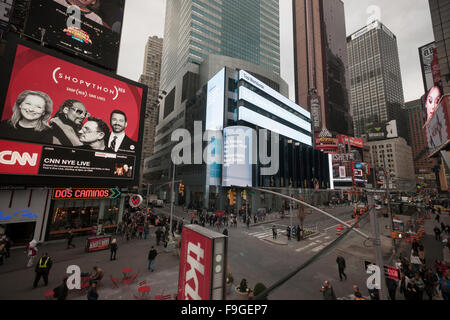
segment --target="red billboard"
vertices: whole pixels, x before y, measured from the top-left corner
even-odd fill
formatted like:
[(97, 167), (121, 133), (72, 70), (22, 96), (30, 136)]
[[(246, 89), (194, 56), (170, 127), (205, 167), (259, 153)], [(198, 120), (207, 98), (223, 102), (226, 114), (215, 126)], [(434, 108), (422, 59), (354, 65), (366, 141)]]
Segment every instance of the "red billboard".
[(197, 225), (188, 225), (183, 228), (181, 244), (178, 295), (178, 300), (221, 300), (225, 298), (224, 292), (226, 261), (226, 236), (209, 230)]
[[(117, 185), (114, 181), (120, 181), (120, 185), (133, 184), (138, 171), (141, 148), (144, 104), (146, 91), (143, 86), (125, 79), (104, 74), (57, 57), (31, 45), (21, 42), (14, 49), (10, 49), (11, 61), (10, 68), (2, 66), (2, 77), (11, 76), (7, 79), (2, 79), (6, 85), (2, 88), (0, 116), (0, 152), (10, 151), (16, 155), (21, 153), (24, 145), (40, 154), (39, 171), (32, 173), (40, 176), (92, 179), (104, 178)], [(1, 174), (28, 175), (27, 164), (20, 168), (11, 166), (9, 171), (2, 170)]]
[(338, 143), (340, 144), (344, 144), (349, 145), (353, 147), (360, 148), (362, 149), (364, 146), (364, 142), (362, 139), (353, 137), (349, 137), (344, 135), (337, 135)]

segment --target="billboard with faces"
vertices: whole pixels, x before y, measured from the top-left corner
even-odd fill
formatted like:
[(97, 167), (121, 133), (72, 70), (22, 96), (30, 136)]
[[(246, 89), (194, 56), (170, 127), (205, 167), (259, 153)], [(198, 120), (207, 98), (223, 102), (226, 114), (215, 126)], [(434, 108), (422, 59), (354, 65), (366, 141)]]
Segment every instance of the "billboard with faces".
[(7, 57), (2, 57), (2, 84), (0, 91), (0, 175), (14, 175), (19, 177), (18, 181), (43, 183), (41, 178), (36, 181), (36, 177), (46, 177), (49, 184), (59, 181), (73, 185), (77, 181), (82, 184), (99, 185), (98, 177), (103, 179), (101, 184), (122, 185), (133, 185), (138, 177), (138, 172), (141, 149), (146, 90), (142, 85), (120, 77), (105, 74), (60, 58), (53, 52), (22, 42), (9, 46)]
[(94, 63), (111, 71), (115, 71), (117, 67), (125, 0), (32, 0), (25, 30), (25, 34), (52, 47), (77, 56), (89, 62)]

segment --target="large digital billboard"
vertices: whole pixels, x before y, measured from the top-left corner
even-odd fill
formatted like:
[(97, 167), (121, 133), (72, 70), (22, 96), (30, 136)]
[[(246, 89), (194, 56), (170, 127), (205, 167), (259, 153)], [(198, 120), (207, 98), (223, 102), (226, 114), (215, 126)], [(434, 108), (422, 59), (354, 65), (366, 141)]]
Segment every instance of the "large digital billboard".
[(11, 11), (13, 0), (0, 0), (0, 39), (4, 38), (5, 35), (8, 29)]
[(429, 121), (425, 126), (426, 129), (427, 139), (430, 156), (434, 156), (437, 152), (445, 148), (450, 142), (450, 96), (447, 95), (443, 97), (441, 104), (439, 105)]
[(439, 60), (437, 56), (437, 51), (436, 44), (437, 43), (433, 42), (419, 48), (419, 53), (421, 65), (423, 80), (424, 82), (425, 92), (428, 92), (432, 87), (440, 85), (441, 77), (439, 65)]
[(243, 187), (252, 186), (252, 164), (257, 162), (255, 149), (257, 144), (256, 131), (250, 128), (242, 126), (232, 126), (224, 129), (224, 148), (223, 167), (222, 186), (226, 187), (237, 186)]
[(117, 67), (125, 0), (32, 0), (30, 9), (25, 29), (25, 34), (52, 47), (69, 52), (89, 62), (94, 63), (109, 70), (115, 71)]
[(99, 185), (99, 177), (102, 185), (134, 185), (138, 176), (142, 139), (143, 116), (146, 91), (144, 86), (126, 79), (98, 72), (56, 57), (49, 51), (23, 42), (9, 47), (7, 57), (2, 57), (2, 85), (0, 89), (0, 175), (14, 175), (22, 178), (16, 181), (42, 183), (42, 177), (47, 177), (47, 184), (59, 181), (68, 184), (63, 178), (70, 178), (70, 184), (82, 181), (91, 185)]

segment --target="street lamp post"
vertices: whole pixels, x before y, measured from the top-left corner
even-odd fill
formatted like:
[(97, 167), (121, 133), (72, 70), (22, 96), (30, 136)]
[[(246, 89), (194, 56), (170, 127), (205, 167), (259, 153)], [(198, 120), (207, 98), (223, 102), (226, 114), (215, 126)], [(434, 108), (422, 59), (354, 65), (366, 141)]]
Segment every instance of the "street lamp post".
[(170, 220), (169, 224), (170, 224), (169, 238), (166, 250), (166, 252), (171, 252), (174, 246), (174, 240), (172, 236), (172, 226), (174, 206), (175, 195), (174, 191), (175, 187), (174, 182), (175, 184), (175, 165), (173, 162), (172, 186), (171, 191), (171, 205), (170, 216)]
[[(395, 231), (394, 230), (393, 214), (392, 214), (390, 202), (391, 197), (390, 196), (390, 191), (389, 184), (391, 179), (390, 177), (390, 173), (388, 173), (388, 170), (386, 166), (385, 154), (383, 151), (383, 158), (384, 172), (386, 189), (388, 201), (387, 203), (388, 205), (388, 213), (390, 217), (391, 221), (391, 232)], [(393, 251), (394, 255), (396, 251), (396, 245), (395, 238), (392, 238)]]

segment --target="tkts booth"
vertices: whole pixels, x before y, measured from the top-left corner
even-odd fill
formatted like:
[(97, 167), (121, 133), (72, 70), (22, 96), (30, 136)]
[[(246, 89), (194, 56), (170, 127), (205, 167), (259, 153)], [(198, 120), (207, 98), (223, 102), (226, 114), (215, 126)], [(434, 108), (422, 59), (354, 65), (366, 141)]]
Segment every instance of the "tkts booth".
[(226, 300), (225, 289), (227, 259), (227, 237), (214, 231), (209, 230), (198, 225), (188, 225), (183, 227), (181, 244), (179, 277), (178, 290), (178, 300)]

